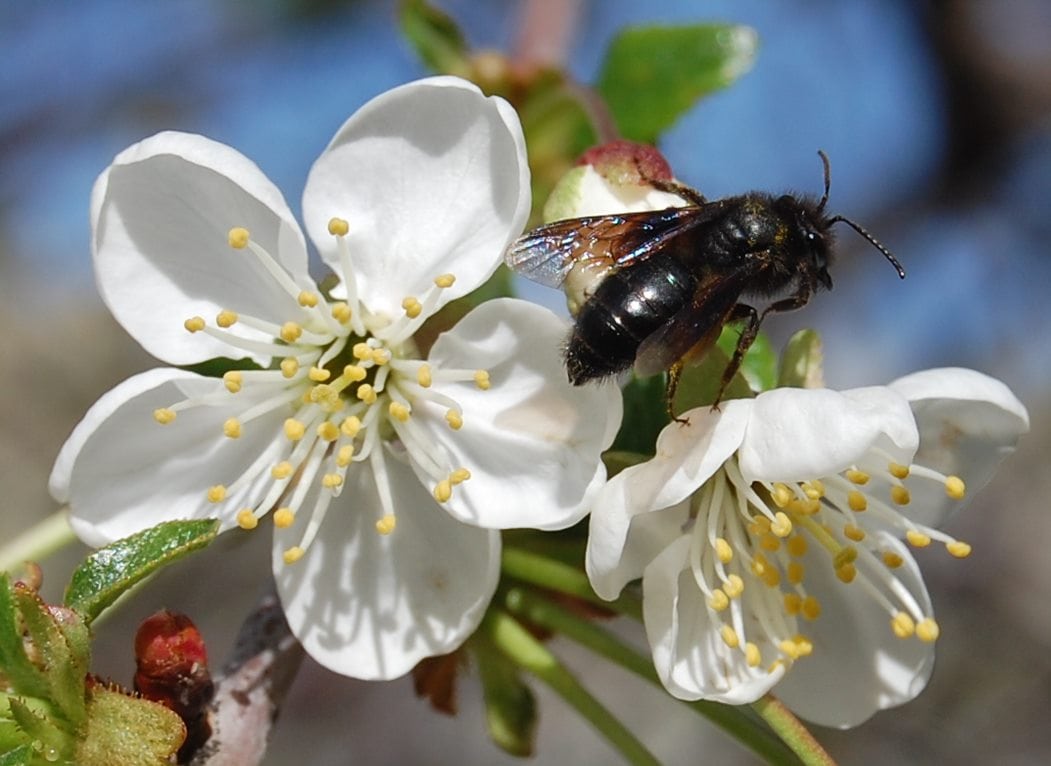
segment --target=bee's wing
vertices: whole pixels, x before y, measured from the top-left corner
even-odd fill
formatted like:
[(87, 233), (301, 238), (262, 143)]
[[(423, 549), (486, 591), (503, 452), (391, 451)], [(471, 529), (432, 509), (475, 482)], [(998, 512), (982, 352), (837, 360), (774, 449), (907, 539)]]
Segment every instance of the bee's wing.
[(670, 368), (692, 350), (703, 351), (718, 339), (721, 330), (748, 284), (749, 268), (739, 268), (733, 271), (720, 273), (709, 271), (700, 280), (690, 303), (644, 340), (638, 347), (633, 369), (640, 376), (652, 375)]
[(706, 205), (562, 220), (531, 230), (511, 244), (505, 254), (505, 263), (516, 272), (545, 286), (560, 287), (574, 265), (582, 265), (601, 270), (612, 270), (648, 256), (657, 251), (671, 239), (710, 219), (715, 213), (718, 203)]

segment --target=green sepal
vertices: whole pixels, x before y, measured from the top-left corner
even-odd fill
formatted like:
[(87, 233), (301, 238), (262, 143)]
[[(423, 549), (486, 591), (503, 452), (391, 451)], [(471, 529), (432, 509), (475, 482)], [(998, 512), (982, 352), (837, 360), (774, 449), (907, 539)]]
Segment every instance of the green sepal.
[(30, 766), (34, 752), (33, 747), (29, 744), (24, 744), (0, 754), (0, 766)]
[(398, 15), (402, 33), (426, 66), (434, 72), (465, 75), (470, 70), (468, 45), (465, 37), (454, 19), (430, 3), (419, 0), (402, 0)]
[[(687, 366), (682, 372), (673, 404), (674, 412), (679, 415), (691, 409), (712, 405), (718, 392), (724, 371), (729, 363), (729, 357), (716, 345), (709, 350), (699, 362)], [(723, 393), (722, 400), (753, 397), (754, 393), (739, 369)]]
[(95, 686), (87, 694), (87, 721), (78, 733), (78, 740), (75, 763), (79, 766), (110, 766), (114, 764), (133, 764), (144, 766), (166, 766), (185, 740), (186, 732), (185, 726), (177, 714), (162, 705), (101, 686)]
[(640, 453), (623, 451), (615, 451), (611, 450), (603, 453), (602, 458), (607, 470), (607, 476), (611, 478), (619, 473), (623, 470), (646, 461), (648, 456)]
[(22, 623), (16, 606), (14, 586), (6, 573), (0, 573), (0, 667), (8, 685), (18, 693), (35, 697), (45, 697), (48, 692), (47, 682), (42, 671), (31, 662), (26, 654), (22, 634)]
[[(24, 701), (13, 697), (7, 700), (11, 717), (19, 728), (22, 734), (32, 742), (39, 742), (42, 750), (59, 756), (68, 759), (72, 745), (72, 739), (60, 726), (58, 722), (54, 720), (41, 710), (36, 710)], [(47, 759), (52, 762), (58, 759)]]
[(263, 369), (260, 365), (250, 358), (234, 359), (223, 357), (218, 357), (194, 364), (181, 366), (179, 369), (197, 374), (205, 377), (220, 378), (227, 372), (235, 370), (249, 371)]
[(82, 614), (89, 624), (106, 608), (131, 587), (159, 569), (205, 547), (215, 539), (219, 529), (219, 521), (212, 519), (165, 522), (107, 546), (90, 555), (74, 572), (65, 594), (64, 603)]
[(819, 333), (811, 329), (804, 329), (794, 334), (786, 344), (782, 352), (778, 372), (778, 386), (783, 387), (816, 388), (824, 387), (823, 364), (823, 346)]
[[(753, 392), (769, 390), (776, 386), (778, 379), (778, 358), (767, 336), (760, 332), (743, 357), (739, 371)], [(735, 326), (725, 326), (721, 332), (717, 344), (729, 361), (735, 351), (740, 334), (740, 328)]]
[(655, 26), (626, 28), (613, 39), (606, 53), (597, 86), (624, 137), (652, 145), (661, 134), (701, 98), (730, 84), (752, 67), (757, 53), (758, 39), (754, 30), (743, 25), (704, 24), (672, 27)]
[[(76, 614), (68, 611), (63, 615), (61, 609), (56, 613), (32, 589), (15, 587), (14, 592), (15, 602), (21, 614), (27, 635), (39, 657), (38, 664), (48, 687), (44, 698), (50, 701), (65, 720), (75, 725), (82, 721), (85, 715), (84, 694), (84, 680), (87, 673), (90, 659), (90, 650), (86, 630), (81, 630), (70, 624), (63, 628), (59, 626), (60, 621), (70, 623), (81, 622)], [(67, 638), (67, 632), (75, 638), (72, 642)]]
[(654, 454), (657, 436), (670, 419), (668, 414), (666, 400), (666, 382), (664, 376), (657, 375), (644, 378), (633, 377), (623, 390), (623, 418), (620, 430), (610, 450), (614, 452), (636, 453), (649, 456)]
[(492, 742), (506, 752), (517, 757), (528, 757), (534, 755), (538, 717), (537, 703), (534, 693), (524, 681), (518, 667), (492, 645), (484, 635), (477, 634), (471, 644), (476, 656), (483, 691), (487, 729)]

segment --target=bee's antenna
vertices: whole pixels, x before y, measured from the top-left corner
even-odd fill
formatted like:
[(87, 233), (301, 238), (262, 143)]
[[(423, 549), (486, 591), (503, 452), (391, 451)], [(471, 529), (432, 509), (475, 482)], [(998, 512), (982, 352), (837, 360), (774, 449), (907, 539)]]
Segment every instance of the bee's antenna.
[[(856, 223), (840, 215), (836, 215), (827, 220), (827, 224), (831, 225), (837, 222), (841, 222), (845, 223), (852, 228), (860, 235), (880, 251), (895, 268), (900, 278), (904, 279), (906, 275), (904, 269), (895, 257), (889, 250), (864, 228)], [(827, 171), (828, 169), (827, 158), (825, 158), (826, 176), (826, 185), (827, 183)], [(824, 205), (824, 198), (821, 204)], [(827, 195), (827, 185), (826, 187), (826, 197)]]
[(827, 156), (823, 150), (817, 150), (822, 161), (824, 170), (824, 190), (823, 195), (818, 205), (817, 211), (819, 215), (823, 213), (826, 204), (829, 198), (830, 186), (830, 162)]

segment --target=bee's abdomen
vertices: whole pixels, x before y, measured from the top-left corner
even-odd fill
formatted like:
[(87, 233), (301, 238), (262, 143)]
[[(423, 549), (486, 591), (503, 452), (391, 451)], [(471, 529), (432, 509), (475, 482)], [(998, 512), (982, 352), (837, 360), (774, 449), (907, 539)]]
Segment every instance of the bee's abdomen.
[(591, 297), (580, 310), (565, 349), (565, 361), (570, 382), (576, 385), (595, 379), (611, 376), (629, 368), (634, 362), (637, 350), (641, 342), (663, 325), (691, 300), (696, 284), (694, 276), (672, 255), (659, 254), (612, 274), (602, 281)]

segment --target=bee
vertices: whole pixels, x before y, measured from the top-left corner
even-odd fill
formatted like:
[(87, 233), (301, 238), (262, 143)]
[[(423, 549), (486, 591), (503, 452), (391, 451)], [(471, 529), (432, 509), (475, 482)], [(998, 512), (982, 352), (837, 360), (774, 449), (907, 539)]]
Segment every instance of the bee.
[[(568, 379), (574, 386), (612, 376), (633, 367), (638, 376), (648, 376), (668, 369), (668, 408), (684, 365), (700, 356), (712, 346), (726, 323), (744, 322), (736, 348), (723, 374), (714, 405), (720, 401), (767, 315), (802, 308), (817, 290), (833, 288), (829, 268), (834, 250), (833, 224), (844, 222), (883, 254), (903, 280), (906, 273), (893, 254), (860, 225), (840, 215), (826, 215), (830, 186), (830, 165), (826, 153), (818, 151), (824, 167), (824, 192), (820, 200), (788, 194), (778, 196), (758, 191), (712, 201), (687, 185), (656, 179), (646, 179), (655, 188), (677, 194), (689, 204), (662, 210), (595, 216), (557, 221), (527, 232), (508, 247), (504, 259), (512, 270), (542, 285), (565, 288), (576, 321), (563, 349)], [(761, 312), (753, 303), (767, 301)]]

